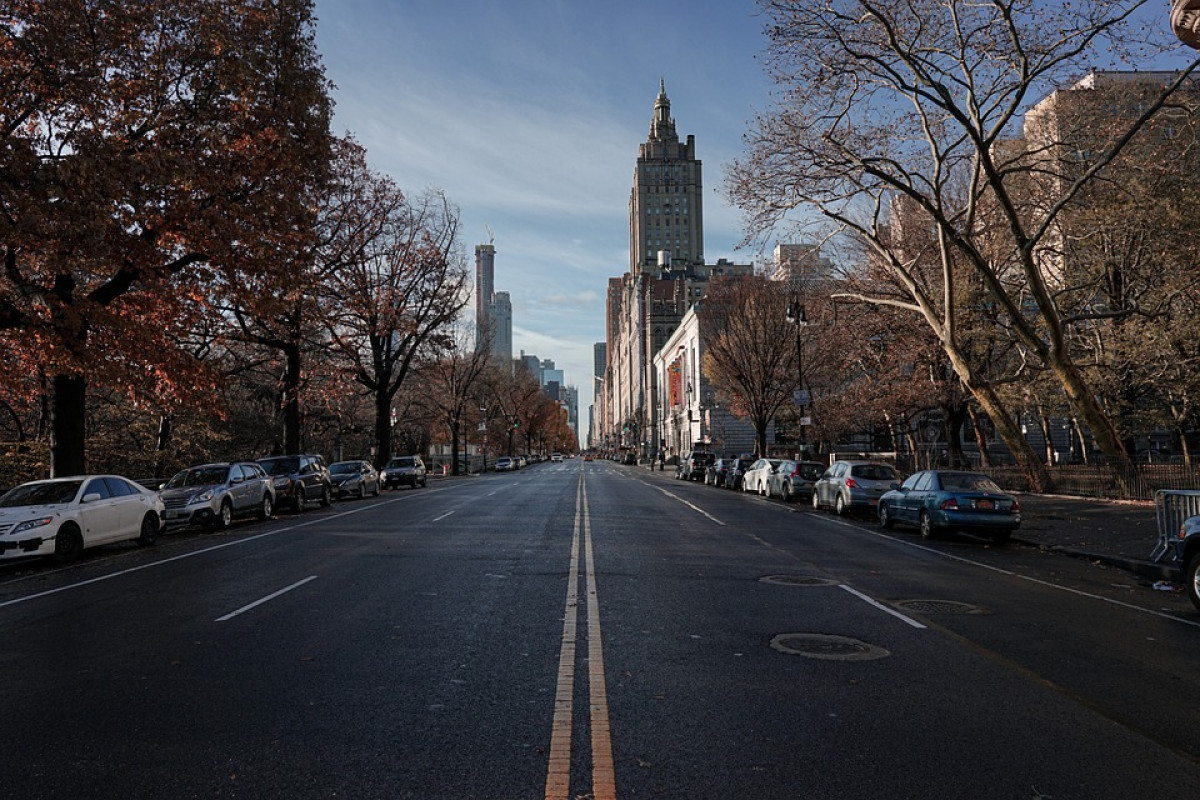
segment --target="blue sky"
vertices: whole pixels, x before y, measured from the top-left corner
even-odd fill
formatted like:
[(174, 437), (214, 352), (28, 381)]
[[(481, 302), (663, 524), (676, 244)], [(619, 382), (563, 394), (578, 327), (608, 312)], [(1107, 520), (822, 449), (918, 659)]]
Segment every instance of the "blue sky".
[(461, 210), (462, 244), (469, 255), (494, 232), (496, 290), (511, 292), (514, 312), (514, 349), (553, 360), (580, 392), (580, 435), (585, 435), (592, 395), (592, 344), (603, 340), (606, 281), (629, 270), (628, 200), (639, 144), (646, 141), (660, 78), (664, 79), (681, 139), (694, 133), (705, 173), (705, 260), (757, 261), (757, 254), (736, 249), (742, 237), (739, 215), (723, 199), (724, 165), (741, 154), (742, 136), (754, 116), (769, 106), (770, 83), (761, 69), (762, 21), (752, 0), (572, 2), (552, 0), (317, 0), (317, 41), (330, 80), (335, 84), (335, 133), (352, 133), (366, 148), (373, 168), (392, 177), (407, 192), (439, 186)]

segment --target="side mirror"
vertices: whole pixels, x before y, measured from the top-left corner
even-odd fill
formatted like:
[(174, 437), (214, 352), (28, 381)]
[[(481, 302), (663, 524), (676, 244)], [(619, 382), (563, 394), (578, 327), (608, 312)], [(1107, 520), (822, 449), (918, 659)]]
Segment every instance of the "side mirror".
[(92, 503), (100, 501), (102, 498), (99, 493), (90, 493), (83, 496), (81, 503), (87, 504), (88, 503)]

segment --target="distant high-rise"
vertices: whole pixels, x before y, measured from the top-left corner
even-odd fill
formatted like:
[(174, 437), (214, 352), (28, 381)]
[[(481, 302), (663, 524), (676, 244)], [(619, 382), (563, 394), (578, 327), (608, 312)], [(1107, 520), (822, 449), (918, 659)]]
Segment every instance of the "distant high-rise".
[(490, 321), (490, 309), (494, 292), (494, 269), (495, 249), (492, 244), (477, 245), (475, 249), (476, 276), (475, 281), (476, 321), (476, 347), (481, 350), (490, 337), (491, 330)]
[(688, 134), (685, 143), (681, 143), (670, 110), (670, 101), (665, 91), (665, 83), (660, 79), (660, 91), (656, 99), (648, 140), (640, 145), (630, 198), (631, 273), (653, 272), (660, 266), (668, 267), (672, 261), (686, 264), (703, 263), (703, 222), (701, 161), (696, 158), (695, 137)]
[(496, 292), (490, 305), (489, 312), (491, 327), (493, 334), (491, 352), (506, 363), (512, 360), (512, 307), (509, 292)]
[(512, 360), (512, 308), (509, 292), (494, 292), (494, 275), (495, 249), (492, 243), (475, 247), (476, 269), (475, 295), (476, 299), (476, 348), (483, 348), (487, 342), (492, 354), (507, 362)]

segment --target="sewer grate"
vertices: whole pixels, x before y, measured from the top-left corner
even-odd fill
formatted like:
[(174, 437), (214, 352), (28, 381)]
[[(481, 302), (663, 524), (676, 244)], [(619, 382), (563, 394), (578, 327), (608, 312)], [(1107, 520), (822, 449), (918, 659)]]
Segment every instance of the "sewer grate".
[(886, 649), (852, 638), (838, 635), (803, 633), (779, 634), (771, 641), (771, 647), (781, 652), (813, 659), (850, 661), (855, 660), (873, 660), (883, 658), (891, 654)]
[(897, 607), (907, 611), (925, 614), (943, 614), (976, 615), (991, 613), (982, 607), (967, 603), (945, 600), (918, 599), (902, 601), (895, 603)]
[(773, 584), (808, 587), (816, 587), (837, 585), (837, 581), (831, 579), (813, 576), (797, 575), (771, 575), (759, 579), (761, 582)]

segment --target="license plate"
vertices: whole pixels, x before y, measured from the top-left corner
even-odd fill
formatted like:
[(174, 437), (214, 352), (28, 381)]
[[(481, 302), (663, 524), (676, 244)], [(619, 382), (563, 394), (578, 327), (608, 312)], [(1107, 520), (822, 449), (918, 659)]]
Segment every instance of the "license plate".
[(176, 519), (182, 517), (182, 512), (174, 510), (166, 510), (165, 513), (165, 519)]
[(989, 499), (979, 499), (975, 504), (976, 508), (983, 510), (992, 510), (996, 507), (994, 501)]

